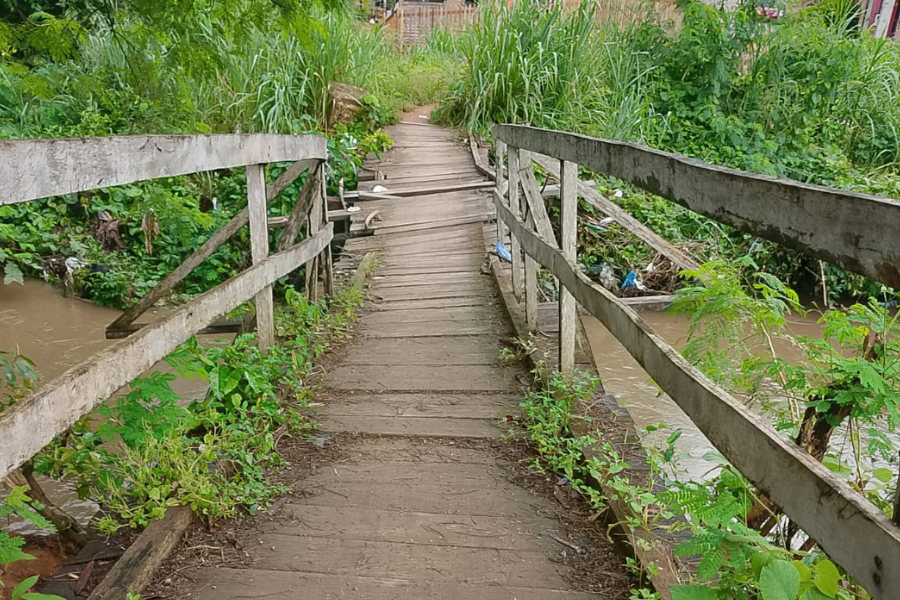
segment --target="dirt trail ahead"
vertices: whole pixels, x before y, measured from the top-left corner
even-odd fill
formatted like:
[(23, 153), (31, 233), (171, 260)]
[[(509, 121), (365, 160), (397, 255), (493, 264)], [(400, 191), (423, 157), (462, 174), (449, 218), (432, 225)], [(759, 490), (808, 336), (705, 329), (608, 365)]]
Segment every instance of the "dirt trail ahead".
[[(490, 204), (487, 190), (470, 189), (364, 202), (365, 209), (377, 208), (382, 216), (376, 236), (354, 240), (348, 251), (378, 253), (379, 268), (370, 291), (373, 303), (363, 316), (357, 337), (346, 347), (341, 361), (328, 372), (322, 397), (324, 430), (350, 439), (341, 460), (323, 467), (302, 482), (302, 495), (282, 506), (249, 549), (253, 568), (201, 568), (192, 574), (195, 588), (190, 597), (211, 600), (259, 598), (406, 600), (586, 600), (603, 596), (573, 591), (571, 568), (558, 558), (568, 552), (555, 500), (514, 484), (498, 451), (498, 418), (514, 412), (523, 395), (524, 371), (500, 362), (500, 337), (510, 335), (491, 277), (482, 273), (485, 250), (483, 231)], [(395, 150), (376, 166), (387, 179), (366, 186), (382, 185), (391, 192), (482, 182), (467, 148), (456, 135), (422, 121), (394, 126)]]

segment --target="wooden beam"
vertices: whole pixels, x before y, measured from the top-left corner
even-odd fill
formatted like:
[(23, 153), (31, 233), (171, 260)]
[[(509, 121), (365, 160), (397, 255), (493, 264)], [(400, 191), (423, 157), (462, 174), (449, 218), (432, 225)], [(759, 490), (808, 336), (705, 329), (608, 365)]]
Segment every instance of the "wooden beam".
[(301, 136), (260, 134), (238, 135), (139, 136), (0, 141), (0, 205), (121, 185), (147, 180), (257, 164), (326, 158), (326, 143), (324, 137), (312, 135)]
[[(213, 254), (249, 222), (249, 212), (246, 207), (205, 242), (134, 305), (126, 311), (107, 328), (107, 332), (125, 329), (152, 306), (160, 300), (189, 274)], [(313, 163), (303, 160), (296, 163), (281, 175), (266, 192), (267, 202), (271, 201), (295, 180), (295, 178)]]
[[(238, 319), (229, 319), (213, 323), (196, 332), (196, 335), (215, 335), (241, 332), (242, 320)], [(132, 323), (120, 329), (106, 329), (106, 339), (123, 339), (151, 324), (145, 323)]]
[(548, 213), (537, 183), (532, 166), (532, 156), (530, 152), (524, 151), (520, 164), (520, 182), (530, 210), (533, 215), (538, 232), (542, 239), (554, 246), (559, 247), (556, 239)]
[[(571, 263), (577, 263), (577, 219), (578, 197), (577, 193), (578, 173), (578, 165), (567, 161), (561, 161), (560, 170), (560, 202), (561, 206), (560, 247), (563, 256)], [(576, 328), (576, 308), (575, 299), (565, 286), (559, 285), (559, 370), (565, 380), (571, 381), (574, 374), (575, 362)]]
[(625, 180), (659, 196), (669, 199), (693, 211), (752, 234), (835, 264), (895, 288), (900, 286), (900, 201), (747, 173), (636, 145), (526, 127), (505, 125), (494, 128), (494, 137), (541, 153), (576, 161), (593, 171)]
[[(680, 269), (695, 270), (699, 268), (698, 264), (673, 245), (657, 234), (609, 199), (598, 192), (594, 186), (586, 182), (578, 181), (578, 192), (584, 199), (588, 203), (608, 216), (613, 217), (619, 225), (627, 229), (642, 241), (671, 260)], [(539, 154), (532, 154), (534, 161), (558, 179), (559, 175), (559, 168), (556, 160)]]
[(277, 250), (281, 251), (292, 245), (296, 239), (303, 225), (307, 220), (319, 186), (324, 163), (319, 163), (312, 168), (300, 192), (298, 199), (293, 207), (286, 226), (277, 244)]
[(332, 224), (315, 236), (281, 253), (272, 256), (183, 305), (165, 319), (142, 329), (127, 339), (111, 345), (88, 360), (68, 370), (0, 414), (0, 480), (47, 445), (56, 437), (123, 386), (139, 376), (193, 335), (223, 315), (229, 313), (263, 289), (317, 256), (327, 247), (332, 238)]
[[(509, 145), (507, 151), (509, 181), (508, 196), (509, 208), (517, 218), (521, 216), (520, 209), (520, 195), (518, 151), (517, 147)], [(523, 287), (522, 256), (519, 242), (515, 235), (511, 235), (509, 249), (512, 259), (511, 264), (513, 293), (517, 300), (522, 301)]]
[(731, 463), (773, 501), (835, 560), (863, 585), (875, 599), (890, 600), (900, 597), (900, 570), (893, 567), (900, 563), (900, 529), (862, 495), (797, 446), (781, 437), (768, 422), (753, 414), (739, 401), (710, 381), (655, 332), (631, 309), (619, 302), (617, 298), (582, 274), (575, 263), (531, 232), (495, 197), (498, 215), (521, 241), (525, 250), (559, 279), (561, 286), (569, 290), (577, 301), (604, 324), (653, 379), (684, 411), (713, 444)]
[(124, 600), (128, 594), (140, 594), (150, 582), (154, 574), (179, 543), (193, 520), (193, 513), (189, 506), (176, 506), (167, 508), (162, 519), (155, 521), (148, 526), (118, 560), (109, 572), (92, 591), (87, 600)]
[[(505, 180), (504, 175), (504, 170), (506, 149), (506, 145), (502, 142), (498, 141), (496, 145), (496, 164), (500, 167), (495, 171), (496, 189), (501, 197), (505, 197), (508, 190), (508, 184)], [(497, 241), (505, 244), (508, 235), (508, 231), (501, 220), (497, 218)]]
[[(247, 165), (246, 172), (252, 264), (256, 265), (261, 263), (269, 256), (269, 235), (267, 223), (267, 209), (264, 165)], [(263, 352), (275, 343), (273, 290), (271, 284), (260, 290), (256, 295), (254, 302), (257, 324), (257, 345)]]

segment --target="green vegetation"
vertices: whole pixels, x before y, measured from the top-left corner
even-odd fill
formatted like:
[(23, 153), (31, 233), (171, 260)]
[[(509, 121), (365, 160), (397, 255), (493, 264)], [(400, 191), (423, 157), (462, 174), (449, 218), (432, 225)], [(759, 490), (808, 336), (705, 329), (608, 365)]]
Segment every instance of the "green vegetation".
[[(682, 1), (680, 25), (670, 25), (651, 18), (629, 25), (598, 21), (588, 5), (570, 15), (526, 1), (486, 10), (480, 23), (458, 38), (456, 46), (464, 68), (441, 105), (440, 116), (446, 121), (486, 135), (493, 123), (526, 122), (538, 126), (644, 143), (650, 146), (749, 171), (900, 198), (900, 46), (855, 30), (859, 5), (849, 0), (824, 0), (812, 6), (791, 10), (777, 22), (757, 16), (753, 2), (744, 2), (733, 12), (695, 1)], [(816, 261), (717, 225), (659, 199), (597, 174), (591, 174), (605, 194), (618, 188), (624, 192), (618, 202), (669, 240), (687, 247), (702, 260), (739, 257), (751, 252), (759, 265), (805, 295), (821, 298), (821, 268)], [(601, 236), (586, 225), (580, 233), (580, 253), (587, 265), (608, 263), (622, 280), (628, 271), (644, 268), (655, 255), (615, 225)], [(833, 266), (824, 266), (827, 293), (835, 299), (875, 294), (878, 288)]]
[[(868, 598), (867, 594), (811, 543), (796, 547), (785, 545), (780, 526), (765, 536), (752, 526), (751, 512), (761, 499), (751, 484), (716, 452), (705, 457), (714, 465), (704, 482), (679, 480), (675, 444), (682, 432), (672, 431), (662, 447), (649, 446), (648, 470), (636, 478), (630, 462), (599, 431), (587, 434), (576, 433), (590, 428), (590, 418), (584, 414), (598, 383), (579, 373), (572, 384), (565, 383), (559, 374), (552, 374), (538, 391), (530, 391), (522, 405), (525, 411), (523, 424), (538, 455), (532, 466), (562, 474), (598, 514), (608, 510), (610, 501), (620, 504), (627, 513), (624, 523), (611, 514), (606, 518), (611, 524), (685, 540), (674, 546), (675, 555), (696, 560), (696, 581), (670, 587), (674, 600), (786, 599), (809, 600)], [(656, 574), (657, 565), (628, 560), (637, 577)], [(634, 600), (660, 597), (646, 589), (634, 589)], [(666, 429), (661, 425), (649, 427), (646, 434)], [(649, 548), (653, 538), (645, 538), (641, 543)]]
[[(21, 16), (27, 2), (6, 14), (10, 35), (0, 37), (0, 93), (0, 138), (21, 138), (124, 135), (128, 134), (260, 132), (297, 134), (327, 132), (329, 139), (328, 187), (334, 194), (342, 178), (346, 189), (354, 189), (363, 155), (388, 149), (392, 141), (379, 128), (393, 120), (404, 106), (433, 101), (442, 89), (446, 71), (442, 60), (418, 50), (398, 51), (382, 29), (368, 26), (347, 9), (335, 7), (328, 11), (310, 2), (210, 2), (160, 3), (136, 0), (124, 3), (72, 3), (71, 10)], [(0, 267), (6, 284), (21, 283), (26, 275), (66, 279), (65, 258), (75, 257), (87, 266), (75, 270), (70, 287), (102, 304), (123, 308), (145, 293), (246, 204), (243, 169), (154, 181), (0, 208)], [(249, 264), (249, 245), (244, 231), (198, 268), (178, 287), (176, 299), (201, 293)], [(331, 92), (338, 83), (362, 86), (364, 108), (350, 124), (329, 123)], [(287, 214), (303, 183), (299, 180), (269, 207), (272, 215)], [(38, 40), (33, 36), (47, 33), (49, 27), (73, 34)], [(271, 180), (285, 167), (269, 166)]]

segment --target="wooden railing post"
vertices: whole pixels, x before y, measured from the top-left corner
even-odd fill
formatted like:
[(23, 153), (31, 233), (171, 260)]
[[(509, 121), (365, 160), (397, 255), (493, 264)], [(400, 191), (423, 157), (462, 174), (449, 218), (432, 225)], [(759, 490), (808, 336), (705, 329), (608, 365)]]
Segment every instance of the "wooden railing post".
[[(515, 217), (521, 217), (520, 206), (519, 163), (518, 148), (507, 146), (509, 184), (508, 188), (509, 208)], [(522, 255), (519, 240), (511, 233), (510, 238), (510, 253), (512, 258), (511, 265), (513, 294), (521, 302), (523, 291)]]
[[(573, 262), (577, 261), (577, 212), (578, 198), (577, 194), (578, 168), (576, 164), (568, 161), (561, 161), (560, 188), (561, 214), (561, 251), (565, 258)], [(565, 380), (570, 381), (574, 373), (574, 361), (576, 334), (576, 310), (574, 297), (564, 286), (559, 285), (559, 369)]]
[[(524, 260), (525, 274), (524, 283), (526, 323), (529, 331), (535, 334), (538, 330), (538, 303), (537, 276), (539, 265), (528, 253), (524, 252)], [(521, 197), (521, 212), (525, 219), (527, 225), (530, 229), (535, 230), (535, 220), (534, 211), (529, 209), (527, 195), (523, 193)], [(519, 168), (532, 170), (532, 163), (530, 154), (527, 150), (517, 149)], [(517, 172), (520, 180), (522, 174)], [(524, 189), (524, 180), (522, 184)]]
[[(268, 257), (269, 249), (266, 190), (263, 165), (259, 164), (246, 166), (249, 218), (252, 264), (257, 265)], [(258, 338), (258, 346), (262, 351), (275, 344), (274, 325), (273, 287), (269, 285), (256, 294), (254, 302), (257, 320)]]
[[(502, 197), (504, 193), (503, 186), (505, 181), (504, 168), (506, 147), (505, 143), (498, 141), (496, 147), (496, 158), (495, 162), (496, 166), (495, 182), (497, 191)], [(508, 234), (508, 231), (502, 220), (497, 216), (497, 241), (504, 244)]]

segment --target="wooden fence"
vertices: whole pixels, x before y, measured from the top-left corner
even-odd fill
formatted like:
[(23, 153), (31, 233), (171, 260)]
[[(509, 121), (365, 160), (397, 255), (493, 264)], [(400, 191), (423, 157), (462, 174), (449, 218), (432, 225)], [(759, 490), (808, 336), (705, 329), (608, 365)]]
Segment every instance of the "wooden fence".
[[(620, 178), (721, 222), (830, 261), (897, 288), (900, 281), (900, 202), (740, 172), (635, 145), (522, 126), (505, 125), (494, 127), (498, 164), (494, 200), (498, 213), (498, 238), (510, 235), (513, 289), (518, 298), (524, 296), (529, 329), (537, 330), (537, 270), (542, 265), (560, 282), (559, 315), (560, 370), (569, 377), (574, 369), (576, 302), (598, 318), (731, 463), (761, 490), (874, 596), (884, 600), (900, 598), (900, 529), (866, 499), (797, 446), (783, 439), (772, 427), (699, 372), (619, 299), (581, 273), (576, 264), (576, 239), (579, 165), (601, 174)], [(559, 165), (561, 212), (560, 239), (557, 243), (534, 179), (532, 161), (548, 162), (547, 156)], [(503, 176), (504, 155), (507, 163), (508, 183)]]
[(475, 6), (467, 6), (460, 4), (452, 4), (402, 1), (398, 4), (393, 15), (402, 43), (411, 45), (423, 43), (429, 34), (438, 29), (454, 32), (466, 29), (479, 18), (479, 9)]
[[(274, 344), (272, 286), (277, 280), (311, 261), (315, 266), (310, 283), (314, 287), (320, 269), (328, 292), (331, 280), (330, 249), (333, 227), (327, 220), (323, 168), (327, 145), (321, 136), (255, 135), (179, 136), (148, 136), (28, 141), (0, 141), (0, 205), (9, 204), (147, 180), (226, 168), (247, 167), (248, 208), (237, 215), (132, 309), (123, 314), (109, 329), (129, 336), (43, 385), (40, 389), (0, 414), (0, 481), (100, 403), (173, 351), (176, 347), (246, 301), (254, 298), (260, 348)], [(152, 325), (132, 326), (134, 320), (249, 222), (253, 266), (183, 305), (165, 319)], [(267, 202), (287, 187), (305, 170), (311, 171), (289, 218), (277, 221), (284, 229), (275, 254), (269, 256)], [(295, 163), (267, 191), (264, 176), (264, 164), (278, 162)], [(303, 224), (307, 223), (307, 240), (294, 244)]]

